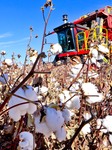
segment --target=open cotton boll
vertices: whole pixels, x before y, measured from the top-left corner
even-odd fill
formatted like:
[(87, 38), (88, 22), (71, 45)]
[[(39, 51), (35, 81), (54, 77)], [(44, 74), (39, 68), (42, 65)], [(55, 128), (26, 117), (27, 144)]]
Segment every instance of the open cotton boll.
[(12, 66), (13, 64), (12, 60), (10, 59), (5, 59), (5, 63), (9, 66)]
[(19, 136), (20, 141), (19, 144), (20, 150), (33, 150), (34, 144), (34, 140), (33, 135), (29, 132), (24, 131), (20, 133)]
[(73, 113), (68, 109), (63, 109), (62, 113), (65, 123), (69, 123), (67, 122), (71, 121), (71, 117), (75, 114)]
[(48, 92), (48, 88), (44, 86), (43, 86), (39, 88), (39, 94), (44, 95), (42, 96), (46, 96)]
[(29, 103), (29, 108), (28, 106), (27, 112), (28, 114), (32, 114), (37, 110), (37, 106), (35, 104), (31, 103)]
[(51, 44), (49, 52), (50, 51), (53, 55), (54, 53), (54, 55), (62, 52), (62, 48), (60, 44), (58, 43), (54, 44)]
[(90, 97), (85, 100), (89, 103), (94, 103), (103, 101), (103, 97), (104, 98), (102, 94), (103, 93), (97, 93), (93, 95), (97, 95), (95, 96), (88, 96)]
[(0, 77), (0, 81), (2, 84), (6, 84), (8, 80), (8, 74), (2, 74)]
[(98, 91), (97, 87), (93, 84), (89, 82), (87, 83), (83, 83), (82, 86), (82, 90), (83, 90), (85, 95), (87, 96), (86, 101), (89, 103), (94, 103), (103, 101), (103, 97), (104, 98), (102, 93), (100, 93), (96, 92)]
[(61, 127), (63, 128), (59, 128), (55, 133), (56, 137), (57, 138), (59, 142), (61, 142), (65, 140), (66, 140), (66, 131), (64, 127)]
[(40, 122), (40, 115), (39, 115), (35, 117), (34, 120), (36, 132), (41, 133), (45, 135), (45, 137), (49, 137), (52, 133), (51, 129), (47, 126), (46, 122), (42, 122), (44, 121)]
[(32, 86), (27, 86), (25, 89), (25, 94), (27, 98), (28, 99), (32, 101), (37, 101), (38, 99), (37, 100), (37, 95)]
[[(25, 94), (27, 98), (28, 99), (32, 101), (37, 101), (38, 99), (37, 100), (37, 95), (35, 91), (34, 91), (32, 86), (27, 86), (25, 90)], [(29, 114), (33, 114), (36, 110), (37, 108), (35, 104), (31, 103), (29, 103), (29, 107), (28, 105), (27, 111)]]
[(87, 124), (83, 127), (81, 131), (82, 131), (84, 135), (85, 135), (91, 132), (90, 125), (89, 123)]
[[(17, 104), (20, 104), (26, 102), (27, 102), (27, 101), (21, 98), (14, 96), (12, 96), (9, 101), (8, 106), (9, 108), (15, 105), (18, 105), (18, 106), (15, 107), (9, 110), (9, 115), (14, 121), (18, 121), (21, 117), (21, 115), (25, 115), (29, 106), (28, 102), (27, 104), (25, 104), (19, 105)], [(19, 88), (15, 93), (16, 95), (26, 98), (25, 93), (24, 95), (24, 90), (21, 88)], [(17, 120), (15, 116), (15, 115), (17, 115)]]
[(84, 119), (87, 120), (88, 120), (92, 117), (90, 112), (84, 112), (83, 115)]
[(70, 97), (70, 94), (68, 90), (63, 90), (62, 93), (59, 94), (59, 98), (61, 103), (63, 103), (67, 101)]
[(95, 85), (90, 82), (86, 82), (88, 83), (82, 83), (82, 90), (83, 90), (85, 95), (91, 95), (89, 94), (94, 95), (94, 92), (96, 94), (98, 89), (97, 88)]
[(80, 96), (74, 96), (71, 100), (71, 107), (69, 108), (73, 109), (76, 108), (74, 109), (79, 109), (80, 107)]
[(80, 70), (81, 70), (82, 66), (82, 64), (76, 64), (75, 66), (71, 68), (71, 70), (70, 74), (72, 77), (76, 77)]
[(81, 84), (77, 83), (76, 83), (72, 84), (72, 85), (69, 90), (71, 92), (77, 92), (75, 91), (79, 90), (79, 85)]
[(90, 48), (90, 53), (91, 53), (93, 58), (98, 59), (98, 50), (94, 48)]
[(46, 122), (49, 128), (54, 132), (63, 126), (64, 122), (64, 119), (62, 115), (62, 112), (58, 110), (57, 111), (53, 108), (49, 108), (49, 106), (46, 110)]
[(20, 113), (19, 109), (15, 108), (13, 108), (9, 110), (9, 117), (11, 118), (16, 122), (20, 120), (21, 118), (21, 111)]
[[(9, 107), (14, 106), (12, 105), (16, 105), (22, 103), (27, 102), (27, 101), (21, 98), (14, 96), (13, 95), (10, 99), (9, 103)], [(15, 94), (24, 98), (26, 98), (24, 91), (22, 88), (19, 88), (15, 93)], [(23, 104), (25, 105), (20, 105), (16, 107), (20, 109), (20, 110), (24, 110), (28, 108), (28, 104)]]
[(103, 52), (104, 53), (109, 53), (109, 49), (106, 47), (102, 45), (98, 45), (99, 51)]
[(108, 128), (106, 129), (110, 132), (112, 132), (112, 115), (108, 115), (103, 119), (102, 124), (105, 128)]

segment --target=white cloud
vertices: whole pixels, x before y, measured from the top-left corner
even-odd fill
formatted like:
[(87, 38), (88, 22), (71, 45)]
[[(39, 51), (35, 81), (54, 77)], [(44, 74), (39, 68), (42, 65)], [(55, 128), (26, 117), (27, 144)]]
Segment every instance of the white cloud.
[(30, 38), (28, 37), (18, 40), (15, 40), (3, 42), (0, 42), (0, 46), (5, 46), (8, 45), (6, 46), (10, 45), (20, 43), (28, 40)]
[(8, 32), (9, 33), (0, 34), (0, 39), (3, 38), (11, 37), (12, 35), (12, 34)]

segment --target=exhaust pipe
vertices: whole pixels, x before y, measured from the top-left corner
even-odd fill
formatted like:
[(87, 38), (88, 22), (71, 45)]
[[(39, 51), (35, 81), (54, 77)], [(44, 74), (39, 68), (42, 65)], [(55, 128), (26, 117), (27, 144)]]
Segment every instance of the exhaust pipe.
[(63, 22), (66, 23), (68, 22), (68, 16), (69, 15), (65, 14), (63, 16)]

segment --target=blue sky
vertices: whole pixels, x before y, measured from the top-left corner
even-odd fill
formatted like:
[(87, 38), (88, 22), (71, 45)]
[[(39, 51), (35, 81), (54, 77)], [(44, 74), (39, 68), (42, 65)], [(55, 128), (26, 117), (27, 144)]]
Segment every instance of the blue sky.
[[(44, 22), (42, 16), (41, 8), (46, 1), (47, 0), (0, 0), (0, 51), (5, 50), (8, 58), (11, 58), (11, 56), (14, 51), (15, 55), (20, 54), (22, 55), (21, 61), (22, 59), (23, 61), (26, 53), (27, 45), (29, 40), (30, 34), (30, 29), (29, 31), (30, 26), (32, 26), (34, 31), (33, 30), (32, 36), (31, 47), (35, 49), (39, 52), (40, 52), (42, 40), (44, 26)], [(112, 6), (112, 0), (53, 0), (54, 8), (55, 8), (52, 12), (48, 25), (47, 30), (47, 32), (51, 31), (56, 27), (62, 24), (63, 23), (62, 19), (62, 15), (64, 14), (68, 14), (69, 22), (71, 22), (80, 17), (88, 13), (90, 13), (96, 10), (97, 9), (102, 8), (108, 5)], [(56, 43), (57, 41), (57, 36), (55, 35), (51, 35), (53, 36), (49, 36), (47, 42), (52, 43)], [(50, 45), (45, 45), (44, 49), (45, 53), (48, 49)], [(38, 35), (38, 38), (35, 38), (35, 35)], [(46, 12), (47, 15), (47, 9), (45, 12)]]

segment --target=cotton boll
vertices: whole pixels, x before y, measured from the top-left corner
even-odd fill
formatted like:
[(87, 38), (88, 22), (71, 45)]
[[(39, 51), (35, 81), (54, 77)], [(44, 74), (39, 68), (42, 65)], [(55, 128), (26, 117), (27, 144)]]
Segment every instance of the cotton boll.
[(103, 97), (104, 98), (102, 94), (103, 93), (97, 93), (93, 95), (96, 95), (96, 98), (95, 96), (91, 96), (85, 100), (89, 103), (94, 103), (103, 101)]
[(33, 150), (34, 141), (33, 140), (33, 135), (29, 132), (24, 131), (19, 134), (20, 143), (19, 141), (19, 146), (21, 150)]
[[(30, 105), (28, 104), (24, 104), (20, 105), (17, 104), (20, 104), (26, 102), (24, 99), (14, 96), (12, 96), (9, 101), (8, 106), (9, 108), (15, 105), (16, 105), (19, 105), (15, 107), (9, 110), (9, 115), (14, 121), (18, 121), (21, 117), (21, 115), (25, 115), (28, 107)], [(15, 93), (16, 95), (26, 98), (26, 97), (22, 88), (19, 88)]]
[(0, 81), (2, 84), (6, 84), (6, 83), (8, 80), (8, 74), (2, 74), (0, 77)]
[(59, 128), (55, 133), (56, 137), (57, 138), (59, 142), (61, 142), (65, 140), (66, 140), (66, 131), (64, 127), (61, 127), (63, 128)]
[[(82, 83), (82, 90), (83, 90), (85, 95), (90, 95), (90, 94), (93, 95), (95, 93), (96, 95), (97, 91), (97, 87), (93, 84), (90, 82), (86, 82), (88, 83)], [(93, 93), (93, 94), (92, 94), (92, 93)]]
[(61, 53), (62, 52), (62, 48), (60, 44), (58, 43), (54, 44), (52, 44), (49, 51), (53, 54), (56, 55), (54, 54)]
[(84, 135), (85, 135), (91, 132), (90, 125), (89, 123), (87, 124), (83, 127), (81, 131), (82, 131)]
[(5, 63), (9, 66), (12, 66), (13, 64), (12, 60), (10, 59), (5, 59)]
[(87, 83), (83, 83), (82, 86), (82, 90), (83, 90), (85, 95), (88, 96), (86, 99), (87, 102), (90, 103), (94, 103), (103, 101), (104, 98), (102, 93), (100, 93), (96, 92), (98, 91), (97, 87), (93, 84), (89, 82)]
[(112, 116), (111, 115), (107, 115), (103, 120), (103, 125), (106, 129), (107, 128), (108, 131), (111, 132), (112, 132)]
[(85, 120), (88, 120), (92, 117), (90, 112), (84, 112), (83, 116)]
[(75, 78), (81, 69), (82, 68), (82, 64), (78, 64), (74, 66), (71, 70), (70, 75)]
[[(14, 106), (12, 105), (16, 105), (22, 103), (27, 102), (27, 101), (21, 98), (14, 96), (13, 95), (10, 99), (9, 103), (9, 107)], [(24, 95), (24, 90), (21, 88), (19, 88), (15, 93), (15, 94), (24, 98), (26, 98), (25, 93)], [(18, 109), (23, 110), (27, 109), (29, 104), (23, 104), (25, 105), (21, 105), (17, 106)]]
[(11, 118), (16, 122), (20, 120), (21, 119), (21, 115), (20, 111), (16, 108), (13, 108), (9, 110), (9, 117)]
[(67, 122), (71, 121), (71, 117), (75, 114), (73, 113), (68, 109), (63, 109), (62, 113), (65, 123), (69, 123)]
[(37, 101), (37, 95), (35, 91), (34, 91), (32, 86), (27, 86), (25, 89), (25, 94), (27, 98), (28, 99), (33, 101)]
[(29, 106), (27, 110), (28, 114), (32, 114), (37, 110), (37, 106), (35, 104), (31, 103), (29, 103)]
[(70, 94), (68, 90), (63, 90), (62, 93), (59, 94), (60, 102), (63, 103), (67, 101), (70, 97)]
[(69, 91), (74, 93), (75, 92), (78, 90), (79, 90), (79, 86), (80, 84), (79, 83), (76, 83), (72, 84), (72, 85), (69, 90)]
[(71, 100), (71, 109), (75, 109), (73, 108), (78, 109), (80, 108), (80, 97), (78, 96), (74, 96)]
[(40, 115), (39, 115), (34, 118), (35, 122), (34, 120), (36, 132), (44, 134), (46, 137), (49, 137), (52, 133), (51, 129), (48, 127), (45, 121), (43, 122), (44, 121), (40, 122)]
[(102, 45), (98, 45), (99, 50), (104, 53), (109, 53), (109, 49), (106, 47)]
[(35, 87), (34, 90), (37, 94), (39, 91), (39, 87)]
[(63, 103), (65, 102), (65, 98), (63, 93), (61, 93), (59, 94), (59, 98), (62, 104)]
[(98, 59), (98, 50), (94, 48), (90, 48), (90, 53), (91, 53), (93, 58)]
[(54, 132), (63, 126), (64, 122), (64, 119), (62, 115), (62, 112), (58, 110), (57, 111), (53, 108), (49, 108), (49, 106), (46, 110), (46, 122), (49, 128)]
[(44, 96), (46, 96), (48, 92), (48, 88), (44, 86), (43, 86), (39, 88), (39, 93)]

